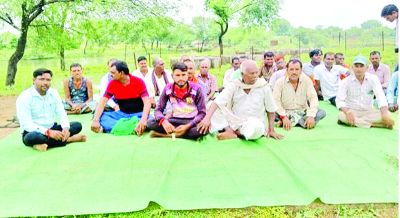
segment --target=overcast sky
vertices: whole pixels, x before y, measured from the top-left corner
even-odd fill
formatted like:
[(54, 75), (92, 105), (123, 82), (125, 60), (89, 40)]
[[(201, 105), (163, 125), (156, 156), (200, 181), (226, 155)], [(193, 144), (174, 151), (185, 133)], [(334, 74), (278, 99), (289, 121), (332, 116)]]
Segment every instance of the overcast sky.
[[(281, 0), (281, 8), (279, 12), (279, 16), (289, 21), (291, 25), (297, 27), (301, 26), (305, 27), (314, 28), (319, 25), (322, 25), (323, 27), (334, 26), (340, 27), (346, 29), (353, 26), (358, 26), (365, 21), (373, 19), (378, 20), (385, 25), (391, 27), (395, 27), (395, 24), (387, 22), (382, 18), (380, 16), (381, 11), (384, 6), (388, 4), (397, 4), (398, 1), (390, 0)], [(186, 23), (190, 23), (192, 16), (203, 16), (207, 13), (204, 12), (204, 0), (194, 0), (189, 2), (180, 13)]]

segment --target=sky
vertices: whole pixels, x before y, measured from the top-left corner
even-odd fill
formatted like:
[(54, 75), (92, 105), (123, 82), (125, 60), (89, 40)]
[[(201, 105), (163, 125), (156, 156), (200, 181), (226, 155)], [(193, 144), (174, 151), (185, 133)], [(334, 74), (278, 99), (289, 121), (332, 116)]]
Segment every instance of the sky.
[[(324, 27), (335, 26), (345, 29), (355, 26), (359, 26), (365, 21), (373, 19), (380, 21), (383, 25), (394, 28), (395, 24), (386, 21), (380, 17), (381, 11), (384, 6), (388, 4), (395, 4), (399, 7), (398, 1), (390, 0), (281, 0), (281, 8), (279, 12), (279, 17), (283, 18), (289, 21), (292, 26), (297, 27), (301, 26), (310, 28), (314, 28), (320, 25)], [(190, 23), (193, 16), (202, 16), (207, 15), (204, 10), (204, 0), (193, 0), (185, 6), (183, 6), (183, 10), (180, 11), (181, 17), (184, 19), (185, 23)]]

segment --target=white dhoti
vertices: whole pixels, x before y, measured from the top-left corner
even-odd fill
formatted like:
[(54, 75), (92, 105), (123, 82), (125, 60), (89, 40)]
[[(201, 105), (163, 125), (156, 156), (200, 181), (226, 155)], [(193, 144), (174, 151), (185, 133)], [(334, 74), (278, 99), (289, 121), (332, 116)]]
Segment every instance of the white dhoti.
[(241, 118), (235, 115), (229, 111), (225, 108), (218, 108), (214, 113), (211, 119), (211, 125), (210, 132), (213, 133), (220, 131), (227, 127), (229, 127), (235, 131), (237, 131), (247, 140), (255, 140), (263, 136), (266, 130), (265, 129), (264, 120), (261, 120), (255, 117), (249, 117), (246, 119)]

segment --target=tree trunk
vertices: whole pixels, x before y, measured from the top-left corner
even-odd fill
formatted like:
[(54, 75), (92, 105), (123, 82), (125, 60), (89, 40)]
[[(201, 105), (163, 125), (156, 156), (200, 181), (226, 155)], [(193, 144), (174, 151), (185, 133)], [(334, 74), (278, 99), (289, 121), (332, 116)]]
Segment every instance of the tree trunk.
[(223, 51), (223, 36), (227, 33), (228, 27), (228, 21), (226, 20), (227, 21), (223, 21), (218, 23), (220, 26), (220, 33), (218, 37), (218, 39), (220, 50), (220, 56), (222, 59)]
[(83, 51), (83, 54), (86, 55), (86, 50), (88, 45), (88, 41), (86, 38), (85, 43)]
[(205, 40), (202, 40), (201, 47), (200, 46), (200, 51), (198, 52), (202, 53), (203, 52), (203, 48), (205, 43)]
[(17, 46), (15, 51), (10, 58), (8, 64), (7, 74), (6, 81), (6, 86), (11, 86), (15, 84), (15, 80), (17, 69), (17, 65), (19, 61), (20, 61), (24, 54), (25, 48), (26, 46), (28, 29), (29, 25), (23, 22), (21, 25), (22, 27), (20, 36), (18, 40)]
[(65, 71), (65, 50), (63, 44), (62, 46), (61, 44), (59, 53), (60, 63), (60, 67), (62, 71)]

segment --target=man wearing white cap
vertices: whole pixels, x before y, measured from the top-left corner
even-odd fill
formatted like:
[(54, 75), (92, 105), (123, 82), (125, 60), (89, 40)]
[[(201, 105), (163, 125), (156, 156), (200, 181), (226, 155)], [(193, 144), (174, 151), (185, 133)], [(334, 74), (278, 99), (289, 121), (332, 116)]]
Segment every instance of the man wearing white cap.
[[(391, 118), (388, 109), (388, 105), (382, 87), (378, 78), (374, 75), (367, 73), (367, 59), (362, 56), (357, 56), (353, 61), (352, 69), (354, 73), (344, 79), (339, 85), (336, 101), (337, 107), (340, 110), (338, 123), (353, 126), (366, 128), (373, 127), (380, 127), (392, 129), (395, 122)], [(375, 95), (380, 110), (379, 111), (373, 108), (373, 101)]]

